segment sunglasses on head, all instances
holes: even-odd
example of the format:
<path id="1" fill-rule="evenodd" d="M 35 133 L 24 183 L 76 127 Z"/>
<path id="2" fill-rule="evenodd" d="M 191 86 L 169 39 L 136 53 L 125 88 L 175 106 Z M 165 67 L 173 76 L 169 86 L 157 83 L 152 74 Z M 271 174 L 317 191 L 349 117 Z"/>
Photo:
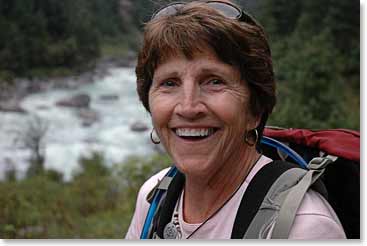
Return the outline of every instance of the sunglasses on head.
<path id="1" fill-rule="evenodd" d="M 233 19 L 247 23 L 253 25 L 259 25 L 252 16 L 245 12 L 243 10 L 236 6 L 232 4 L 227 2 L 215 1 L 205 1 L 204 3 L 208 4 L 210 7 L 216 10 L 228 18 Z M 181 7 L 182 7 L 187 3 L 172 3 L 160 9 L 156 12 L 153 15 L 151 19 L 152 20 L 160 17 L 173 15 L 177 13 Z"/>

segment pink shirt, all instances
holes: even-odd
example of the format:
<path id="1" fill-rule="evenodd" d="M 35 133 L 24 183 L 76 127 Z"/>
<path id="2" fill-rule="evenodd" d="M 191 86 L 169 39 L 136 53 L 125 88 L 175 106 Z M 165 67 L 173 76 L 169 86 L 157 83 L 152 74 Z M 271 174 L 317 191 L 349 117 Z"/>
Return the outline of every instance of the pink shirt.
<path id="1" fill-rule="evenodd" d="M 346 237 L 343 229 L 335 213 L 329 204 L 321 195 L 316 192 L 309 190 L 306 194 L 297 213 L 293 226 L 290 233 L 289 239 L 345 239 Z M 272 160 L 263 155 L 252 169 L 245 181 L 234 195 L 217 214 L 208 221 L 197 231 L 189 238 L 193 239 L 230 239 L 235 218 L 242 197 L 249 183 L 254 176 L 261 168 Z M 146 215 L 150 205 L 146 200 L 147 195 L 157 183 L 167 173 L 168 167 L 152 177 L 144 183 L 139 192 L 136 207 L 131 224 L 125 238 L 128 239 L 139 239 Z M 189 236 L 201 224 L 189 224 L 184 221 L 182 215 L 182 193 L 178 209 L 179 213 L 179 221 L 182 232 L 182 238 Z"/>

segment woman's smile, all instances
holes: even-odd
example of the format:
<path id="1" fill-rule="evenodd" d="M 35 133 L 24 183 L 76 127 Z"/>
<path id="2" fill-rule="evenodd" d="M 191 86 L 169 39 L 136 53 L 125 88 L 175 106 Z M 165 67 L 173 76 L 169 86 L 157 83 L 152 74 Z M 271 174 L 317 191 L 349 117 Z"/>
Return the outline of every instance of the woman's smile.
<path id="1" fill-rule="evenodd" d="M 215 127 L 194 127 L 196 128 L 190 127 L 179 127 L 175 128 L 172 128 L 172 130 L 176 136 L 183 140 L 191 142 L 197 142 L 208 139 L 216 133 L 219 128 Z"/>

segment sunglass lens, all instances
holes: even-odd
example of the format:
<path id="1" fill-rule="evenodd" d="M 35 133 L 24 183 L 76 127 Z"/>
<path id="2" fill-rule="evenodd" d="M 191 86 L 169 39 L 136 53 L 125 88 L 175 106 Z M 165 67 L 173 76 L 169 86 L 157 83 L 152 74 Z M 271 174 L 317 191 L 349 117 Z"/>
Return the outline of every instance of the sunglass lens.
<path id="1" fill-rule="evenodd" d="M 159 17 L 174 15 L 178 10 L 178 9 L 184 5 L 185 4 L 178 3 L 177 4 L 173 4 L 165 7 L 153 15 L 152 19 Z"/>
<path id="2" fill-rule="evenodd" d="M 238 19 L 241 15 L 241 11 L 234 7 L 230 5 L 222 3 L 223 2 L 209 2 L 208 5 L 222 13 L 225 16 L 229 18 Z"/>

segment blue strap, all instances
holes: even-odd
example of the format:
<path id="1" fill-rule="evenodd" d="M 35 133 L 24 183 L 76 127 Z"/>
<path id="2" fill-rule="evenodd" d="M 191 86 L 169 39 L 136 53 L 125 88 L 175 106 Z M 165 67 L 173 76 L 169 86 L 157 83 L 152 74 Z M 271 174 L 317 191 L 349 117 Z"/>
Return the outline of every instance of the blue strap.
<path id="1" fill-rule="evenodd" d="M 281 151 L 289 156 L 298 164 L 303 168 L 308 169 L 307 166 L 308 165 L 306 161 L 297 153 L 289 147 L 282 143 L 274 139 L 264 136 L 263 136 L 261 140 L 261 143 L 275 148 Z"/>
<path id="2" fill-rule="evenodd" d="M 142 231 L 140 238 L 141 239 L 148 239 L 150 227 L 151 227 L 153 218 L 157 209 L 157 207 L 163 195 L 166 191 L 167 190 L 162 189 L 158 189 L 158 190 L 155 195 L 148 211 L 144 225 Z M 177 172 L 177 168 L 174 166 L 172 166 L 165 176 L 170 177 L 171 177 L 175 176 Z"/>

